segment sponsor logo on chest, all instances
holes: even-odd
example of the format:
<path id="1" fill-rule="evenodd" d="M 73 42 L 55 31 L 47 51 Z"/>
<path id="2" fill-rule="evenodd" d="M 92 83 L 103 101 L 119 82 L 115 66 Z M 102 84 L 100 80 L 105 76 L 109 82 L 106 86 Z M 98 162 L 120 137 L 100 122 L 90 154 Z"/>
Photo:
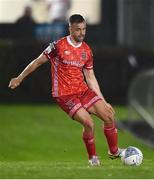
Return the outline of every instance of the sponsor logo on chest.
<path id="1" fill-rule="evenodd" d="M 78 60 L 63 60 L 62 62 L 67 65 L 75 66 L 77 67 L 81 67 L 85 64 L 83 63 Z"/>

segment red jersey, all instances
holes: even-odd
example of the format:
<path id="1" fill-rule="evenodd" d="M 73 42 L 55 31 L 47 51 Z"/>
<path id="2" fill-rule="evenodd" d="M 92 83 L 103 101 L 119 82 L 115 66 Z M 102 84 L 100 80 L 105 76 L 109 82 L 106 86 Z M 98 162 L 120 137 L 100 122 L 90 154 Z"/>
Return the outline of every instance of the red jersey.
<path id="1" fill-rule="evenodd" d="M 93 58 L 92 53 L 90 48 L 85 42 L 81 42 L 78 46 L 75 46 L 71 41 L 70 36 L 68 36 L 61 39 L 56 42 L 51 43 L 44 51 L 43 54 L 50 60 L 51 64 L 52 89 L 52 93 L 53 97 L 57 97 L 67 95 L 75 94 L 84 91 L 88 89 L 88 87 L 85 81 L 84 80 L 83 68 L 90 69 L 94 68 L 93 67 Z"/>

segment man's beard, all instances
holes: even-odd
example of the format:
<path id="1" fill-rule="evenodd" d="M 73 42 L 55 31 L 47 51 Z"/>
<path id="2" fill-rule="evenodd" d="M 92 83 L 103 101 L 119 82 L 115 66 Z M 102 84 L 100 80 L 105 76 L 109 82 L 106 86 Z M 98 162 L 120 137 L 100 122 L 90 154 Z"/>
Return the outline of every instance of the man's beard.
<path id="1" fill-rule="evenodd" d="M 81 37 L 77 37 L 76 40 L 78 42 L 82 42 L 83 41 L 85 36 L 79 36 Z"/>

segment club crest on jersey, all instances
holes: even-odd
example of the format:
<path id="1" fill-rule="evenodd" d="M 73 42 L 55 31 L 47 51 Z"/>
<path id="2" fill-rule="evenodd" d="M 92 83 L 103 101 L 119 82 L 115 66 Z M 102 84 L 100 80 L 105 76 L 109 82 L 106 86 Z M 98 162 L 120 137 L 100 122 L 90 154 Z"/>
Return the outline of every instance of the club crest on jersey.
<path id="1" fill-rule="evenodd" d="M 71 52 L 69 50 L 65 50 L 64 53 L 66 55 L 70 55 Z"/>
<path id="2" fill-rule="evenodd" d="M 86 60 L 86 56 L 87 58 L 86 53 L 87 52 L 82 52 L 82 54 L 81 55 L 83 60 Z"/>

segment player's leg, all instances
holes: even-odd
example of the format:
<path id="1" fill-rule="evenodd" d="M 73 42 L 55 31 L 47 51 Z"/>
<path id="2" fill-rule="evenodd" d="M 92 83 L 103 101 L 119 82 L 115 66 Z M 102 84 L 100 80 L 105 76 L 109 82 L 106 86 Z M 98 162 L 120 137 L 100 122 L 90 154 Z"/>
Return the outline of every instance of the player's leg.
<path id="1" fill-rule="evenodd" d="M 93 121 L 91 117 L 87 111 L 83 108 L 80 108 L 75 114 L 73 117 L 73 119 L 80 123 L 83 127 L 83 131 L 82 138 L 88 153 L 89 159 L 89 163 L 94 166 L 100 165 L 100 162 L 97 156 L 96 151 L 95 143 L 94 132 L 94 126 Z"/>
<path id="2" fill-rule="evenodd" d="M 103 129 L 104 134 L 106 137 L 108 143 L 109 149 L 109 154 L 114 156 L 117 157 L 120 155 L 121 151 L 118 147 L 118 136 L 117 129 L 115 125 L 115 122 L 114 113 L 111 108 L 104 103 L 105 102 L 101 100 L 92 105 L 88 110 L 90 113 L 94 114 L 98 117 L 104 122 Z"/>
<path id="3" fill-rule="evenodd" d="M 89 89 L 82 95 L 81 101 L 85 109 L 91 113 L 96 115 L 97 116 L 104 122 L 103 131 L 106 137 L 108 143 L 109 149 L 109 151 L 113 154 L 117 154 L 118 150 L 119 152 L 118 145 L 118 139 L 117 130 L 115 126 L 114 111 L 112 107 L 105 104 L 103 100 L 96 95 L 96 93 Z"/>
<path id="4" fill-rule="evenodd" d="M 87 150 L 89 158 L 89 163 L 90 161 L 91 165 L 100 165 L 99 160 L 97 160 L 95 144 L 94 131 L 94 127 L 92 119 L 88 112 L 83 108 L 81 103 L 80 100 L 81 99 L 75 98 L 77 97 L 73 95 L 71 96 L 64 96 L 56 98 L 55 99 L 59 106 L 72 118 L 76 121 L 80 123 L 83 127 L 83 131 L 82 138 Z M 92 160 L 94 161 L 91 161 Z"/>

